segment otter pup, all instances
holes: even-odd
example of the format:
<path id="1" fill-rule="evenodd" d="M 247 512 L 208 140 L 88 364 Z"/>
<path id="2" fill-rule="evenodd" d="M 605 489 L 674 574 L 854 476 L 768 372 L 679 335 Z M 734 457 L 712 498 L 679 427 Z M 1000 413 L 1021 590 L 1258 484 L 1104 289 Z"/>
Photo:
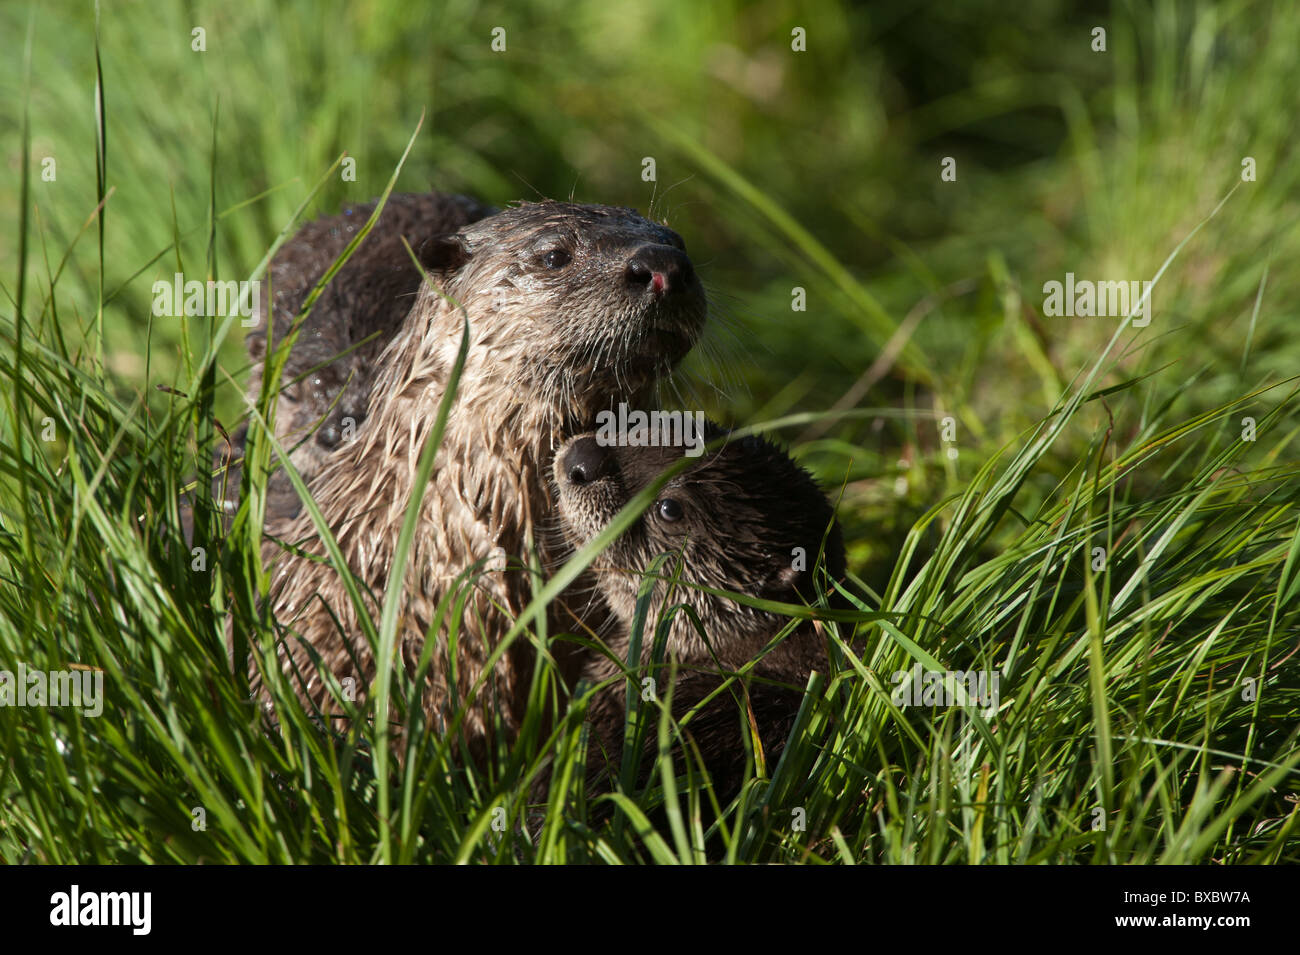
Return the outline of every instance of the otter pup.
<path id="1" fill-rule="evenodd" d="M 303 323 L 285 365 L 277 398 L 275 433 L 305 481 L 311 479 L 343 438 L 367 418 L 375 361 L 414 302 L 422 277 L 402 243 L 403 238 L 418 253 L 432 238 L 453 232 L 497 211 L 468 197 L 434 193 L 391 195 L 367 238 L 324 288 Z M 346 205 L 341 213 L 306 224 L 277 253 L 269 266 L 272 347 L 283 342 L 308 295 L 369 218 L 376 203 Z M 248 425 L 235 432 L 229 472 L 216 474 L 213 496 L 228 516 L 237 508 L 241 466 Z M 267 302 L 259 300 L 255 326 L 245 339 L 253 363 L 249 391 L 250 401 L 259 396 L 267 353 Z M 267 520 L 286 519 L 297 513 L 300 501 L 286 475 L 278 469 L 267 483 Z"/>
<path id="2" fill-rule="evenodd" d="M 679 554 L 682 584 L 669 595 L 667 582 L 659 582 L 652 593 L 640 655 L 641 667 L 650 665 L 655 626 L 667 604 L 691 607 L 703 627 L 703 637 L 687 613 L 676 611 L 668 629 L 666 649 L 682 665 L 673 696 L 675 718 L 680 718 L 723 682 L 720 672 L 735 670 L 756 657 L 789 619 L 692 588 L 694 584 L 792 604 L 814 599 L 813 572 L 820 553 L 830 578 L 844 576 L 845 552 L 833 508 L 811 476 L 771 442 L 748 436 L 705 454 L 667 483 L 656 500 L 592 565 L 598 591 L 618 623 L 607 643 L 617 661 L 601 655 L 588 663 L 583 677 L 599 684 L 623 672 L 641 576 L 658 554 Z M 604 446 L 589 433 L 569 440 L 556 455 L 553 472 L 563 533 L 572 547 L 581 547 L 599 534 L 626 503 L 684 455 L 681 447 Z M 811 622 L 803 622 L 754 667 L 749 697 L 765 752 L 773 763 L 779 756 L 799 708 L 810 671 L 829 669 L 823 643 Z M 743 780 L 746 760 L 735 695 L 725 689 L 687 724 L 723 800 L 733 798 Z M 616 678 L 591 700 L 588 780 L 595 780 L 604 769 L 616 778 L 623 745 L 626 682 Z M 710 425 L 710 441 L 724 433 Z M 672 574 L 670 562 L 661 574 Z"/>
<path id="3" fill-rule="evenodd" d="M 422 446 L 434 423 L 461 342 L 462 314 L 467 316 L 472 341 L 424 500 L 405 573 L 396 651 L 408 669 L 416 667 L 427 638 L 437 640 L 422 703 L 434 727 L 446 727 L 464 702 L 511 622 L 532 596 L 531 581 L 520 566 L 535 543 L 547 561 L 541 529 L 553 521 L 546 466 L 564 435 L 591 428 L 598 412 L 620 401 L 639 406 L 652 402 L 657 379 L 670 373 L 697 340 L 705 321 L 706 297 L 678 234 L 627 209 L 549 201 L 521 204 L 424 242 L 420 254 L 437 288 L 422 285 L 411 309 L 374 363 L 367 419 L 354 437 L 328 453 L 308 486 L 366 594 L 367 609 L 377 618 L 376 596 L 384 592 Z M 269 599 L 275 619 L 294 632 L 280 649 L 283 665 L 304 674 L 303 695 L 318 705 L 330 695 L 311 658 L 313 651 L 337 677 L 353 676 L 363 686 L 374 677 L 374 659 L 342 582 L 329 564 L 310 558 L 325 553 L 308 514 L 270 522 L 268 532 L 304 549 L 301 555 L 268 543 L 263 555 L 272 572 Z M 499 712 L 509 733 L 522 722 L 533 665 L 531 645 L 521 638 L 501 657 L 467 714 L 462 728 L 473 752 L 482 752 L 491 711 Z M 430 632 L 439 600 L 473 568 L 470 600 L 462 616 L 453 671 L 445 634 Z"/>

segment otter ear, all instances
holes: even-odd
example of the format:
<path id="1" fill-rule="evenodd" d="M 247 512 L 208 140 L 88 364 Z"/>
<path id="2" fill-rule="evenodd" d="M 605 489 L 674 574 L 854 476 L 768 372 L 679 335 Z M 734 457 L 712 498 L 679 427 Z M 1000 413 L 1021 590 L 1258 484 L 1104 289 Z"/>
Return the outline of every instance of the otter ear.
<path id="1" fill-rule="evenodd" d="M 418 259 L 427 270 L 436 272 L 447 273 L 454 271 L 464 265 L 471 256 L 466 240 L 460 233 L 445 233 L 426 238 L 415 250 Z"/>

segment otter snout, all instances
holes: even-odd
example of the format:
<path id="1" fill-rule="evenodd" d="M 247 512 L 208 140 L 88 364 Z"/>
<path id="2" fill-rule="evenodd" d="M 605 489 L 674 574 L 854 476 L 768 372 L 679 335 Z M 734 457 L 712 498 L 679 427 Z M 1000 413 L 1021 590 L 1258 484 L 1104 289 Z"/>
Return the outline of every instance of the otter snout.
<path id="1" fill-rule="evenodd" d="M 574 485 L 585 485 L 611 473 L 613 464 L 611 450 L 601 446 L 593 435 L 587 435 L 575 440 L 561 456 L 559 471 L 562 479 Z"/>
<path id="2" fill-rule="evenodd" d="M 681 292 L 690 285 L 694 277 L 693 267 L 688 256 L 683 251 L 668 245 L 643 245 L 634 252 L 627 264 L 625 271 L 625 279 L 629 289 L 635 292 L 648 291 L 657 299 Z"/>

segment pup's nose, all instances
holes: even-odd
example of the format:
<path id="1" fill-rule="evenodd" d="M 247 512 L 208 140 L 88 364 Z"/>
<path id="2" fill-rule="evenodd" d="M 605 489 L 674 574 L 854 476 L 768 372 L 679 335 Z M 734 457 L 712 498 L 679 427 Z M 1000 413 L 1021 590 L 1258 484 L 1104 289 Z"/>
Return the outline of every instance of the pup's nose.
<path id="1" fill-rule="evenodd" d="M 577 440 L 565 453 L 562 463 L 562 470 L 571 484 L 580 485 L 592 482 L 609 472 L 611 463 L 611 456 L 608 449 L 600 445 L 594 436 L 588 435 Z"/>

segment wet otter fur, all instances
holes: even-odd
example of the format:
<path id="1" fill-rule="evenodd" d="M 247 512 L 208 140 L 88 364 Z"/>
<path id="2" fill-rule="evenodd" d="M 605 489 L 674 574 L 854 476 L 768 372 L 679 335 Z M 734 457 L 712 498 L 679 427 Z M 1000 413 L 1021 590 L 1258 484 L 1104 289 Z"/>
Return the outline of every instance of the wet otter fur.
<path id="1" fill-rule="evenodd" d="M 424 498 L 404 577 L 396 654 L 413 671 L 428 638 L 437 641 L 422 705 L 435 729 L 449 725 L 515 616 L 531 598 L 532 583 L 521 567 L 535 545 L 548 560 L 540 530 L 553 520 L 547 466 L 564 436 L 592 427 L 597 412 L 620 403 L 653 405 L 656 385 L 692 347 L 705 324 L 706 298 L 679 235 L 626 209 L 549 201 L 521 204 L 422 243 L 420 255 L 436 287 L 421 285 L 412 307 L 375 361 L 366 418 L 354 437 L 329 451 L 308 486 L 363 589 L 367 612 L 378 619 L 377 596 L 383 594 L 423 445 L 431 430 L 462 340 L 462 315 L 468 318 L 471 338 L 467 360 Z M 328 563 L 310 558 L 325 553 L 308 514 L 268 522 L 268 534 L 302 548 L 302 555 L 268 542 L 262 555 L 271 572 L 269 600 L 275 621 L 292 631 L 280 646 L 282 667 L 303 674 L 302 695 L 329 711 L 329 691 L 311 659 L 314 653 L 337 678 L 352 677 L 364 688 L 374 677 L 374 657 L 339 577 Z M 462 728 L 473 753 L 483 752 L 492 713 L 500 714 L 508 732 L 521 723 L 533 669 L 531 644 L 520 638 L 498 662 L 467 714 Z M 479 571 L 458 633 L 454 694 L 446 635 L 432 630 L 436 606 L 463 572 L 478 565 Z"/>
<path id="2" fill-rule="evenodd" d="M 417 252 L 435 237 L 446 235 L 497 211 L 463 195 L 427 194 L 391 194 L 369 235 L 322 291 L 301 326 L 282 373 L 275 415 L 275 434 L 306 481 L 319 471 L 331 452 L 366 419 L 376 360 L 411 308 L 422 278 L 403 245 L 403 238 Z M 269 267 L 270 321 L 265 300 L 260 300 L 253 330 L 246 336 L 246 347 L 253 362 L 248 397 L 255 402 L 261 390 L 269 326 L 273 347 L 284 341 L 310 292 L 371 216 L 375 202 L 345 206 L 339 214 L 306 224 L 276 253 Z M 216 473 L 213 496 L 228 516 L 237 508 L 241 466 L 248 425 L 234 433 L 230 470 Z M 283 471 L 275 471 L 267 484 L 267 520 L 287 519 L 297 513 L 301 502 Z"/>
<path id="3" fill-rule="evenodd" d="M 831 579 L 844 576 L 844 548 L 832 506 L 810 475 L 771 442 L 748 436 L 706 453 L 661 489 L 657 499 L 593 564 L 596 588 L 617 622 L 606 642 L 612 655 L 591 658 L 583 678 L 603 687 L 591 701 L 588 778 L 597 792 L 618 776 L 623 747 L 627 683 L 623 677 L 641 577 L 657 554 L 677 554 L 682 584 L 670 592 L 665 580 L 654 585 L 641 648 L 641 672 L 633 675 L 636 693 L 651 667 L 655 626 L 667 607 L 682 604 L 692 609 L 702 625 L 702 635 L 686 612 L 675 611 L 667 634 L 666 652 L 681 665 L 673 691 L 673 716 L 679 720 L 724 682 L 723 675 L 755 659 L 789 622 L 788 618 L 692 588 L 692 583 L 789 604 L 815 600 L 814 576 L 819 554 Z M 812 622 L 806 620 L 757 663 L 748 679 L 724 691 L 693 716 L 684 729 L 696 743 L 723 805 L 737 794 L 745 776 L 747 756 L 741 729 L 746 697 L 770 768 L 775 766 L 795 720 L 810 672 L 829 670 L 823 640 Z M 553 469 L 562 533 L 574 549 L 597 536 L 628 501 L 683 456 L 682 447 L 603 446 L 590 434 L 570 439 L 557 455 Z M 664 666 L 657 695 L 666 695 Z M 672 561 L 659 572 L 671 577 Z M 722 433 L 711 425 L 710 441 Z M 642 782 L 650 761 L 642 759 Z M 807 560 L 795 563 L 796 548 Z"/>

